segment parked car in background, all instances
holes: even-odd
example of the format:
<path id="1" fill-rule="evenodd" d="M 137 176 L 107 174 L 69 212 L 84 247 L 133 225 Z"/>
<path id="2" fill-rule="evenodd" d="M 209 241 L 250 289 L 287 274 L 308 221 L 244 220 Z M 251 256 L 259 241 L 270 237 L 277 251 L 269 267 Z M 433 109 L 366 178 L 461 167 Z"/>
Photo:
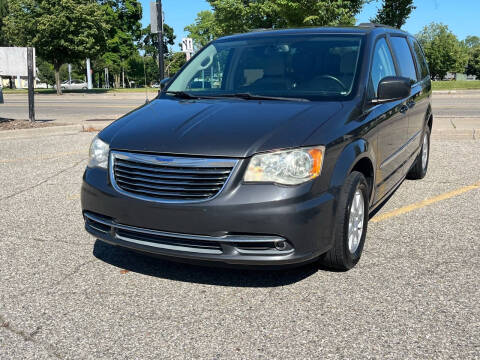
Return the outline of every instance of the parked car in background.
<path id="1" fill-rule="evenodd" d="M 61 89 L 64 90 L 87 90 L 88 88 L 88 83 L 82 80 L 72 80 L 70 83 L 68 80 L 61 83 Z M 56 85 L 54 87 L 56 90 Z"/>
<path id="2" fill-rule="evenodd" d="M 204 48 L 169 82 L 155 100 L 126 115 L 101 131 L 91 144 L 89 162 L 84 175 L 81 196 L 86 230 L 97 238 L 111 244 L 150 254 L 186 261 L 207 261 L 233 265 L 263 266 L 296 264 L 319 260 L 324 266 L 342 270 L 350 269 L 359 261 L 364 246 L 369 218 L 384 204 L 405 179 L 422 179 L 427 172 L 433 118 L 431 104 L 431 82 L 423 51 L 414 37 L 403 31 L 373 24 L 347 28 L 314 28 L 256 32 L 220 38 Z"/>

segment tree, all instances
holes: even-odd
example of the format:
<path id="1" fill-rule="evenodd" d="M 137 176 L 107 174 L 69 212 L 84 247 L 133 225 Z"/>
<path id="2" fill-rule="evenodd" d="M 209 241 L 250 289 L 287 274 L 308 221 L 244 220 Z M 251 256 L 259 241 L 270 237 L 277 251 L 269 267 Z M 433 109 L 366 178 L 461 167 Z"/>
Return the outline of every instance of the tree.
<path id="1" fill-rule="evenodd" d="M 8 4 L 7 0 L 0 0 L 0 46 L 5 46 L 7 45 L 7 41 L 4 34 L 2 29 L 3 27 L 3 20 L 8 14 Z"/>
<path id="2" fill-rule="evenodd" d="M 218 37 L 219 31 L 218 27 L 215 21 L 215 16 L 213 12 L 208 10 L 198 12 L 196 19 L 194 23 L 188 26 L 186 26 L 184 30 L 189 32 L 189 36 L 193 39 L 196 50 L 200 49 L 206 45 L 211 41 Z"/>
<path id="3" fill-rule="evenodd" d="M 453 33 L 449 29 L 446 25 L 439 23 L 432 23 L 424 28 L 420 33 L 416 35 L 424 50 L 429 66 L 432 78 L 436 77 L 443 79 L 448 72 L 464 72 L 468 59 L 468 54 L 466 49 Z"/>
<path id="4" fill-rule="evenodd" d="M 480 37 L 476 36 L 467 36 L 463 42 L 463 43 L 467 48 L 472 49 L 477 47 L 480 46 Z"/>
<path id="5" fill-rule="evenodd" d="M 186 57 L 185 53 L 181 52 L 177 52 L 175 53 L 169 54 L 169 56 L 166 63 L 167 76 L 169 77 L 173 77 L 181 68 L 186 62 Z"/>
<path id="6" fill-rule="evenodd" d="M 114 83 L 116 87 L 120 86 L 122 73 L 127 65 L 127 60 L 137 52 L 137 47 L 136 42 L 140 40 L 142 33 L 142 29 L 140 21 L 142 17 L 142 7 L 140 2 L 136 0 L 99 0 L 102 6 L 104 21 L 110 25 L 106 41 L 106 47 L 102 59 L 109 71 L 114 76 Z"/>
<path id="7" fill-rule="evenodd" d="M 480 79 L 480 45 L 471 49 L 470 55 L 468 60 L 467 69 L 467 74 L 470 75 L 476 75 L 477 79 Z"/>
<path id="8" fill-rule="evenodd" d="M 199 13 L 194 24 L 189 25 L 186 29 L 196 41 L 196 46 L 200 47 L 215 37 L 248 31 L 253 29 L 266 28 L 283 28 L 309 26 L 342 25 L 354 25 L 355 17 L 360 11 L 366 0 L 303 0 L 299 1 L 289 0 L 208 0 L 214 12 L 206 11 Z"/>
<path id="9" fill-rule="evenodd" d="M 383 0 L 382 6 L 379 10 L 375 18 L 371 19 L 372 22 L 388 25 L 393 27 L 400 28 L 403 26 L 413 10 L 416 8 L 413 4 L 413 0 Z"/>
<path id="10" fill-rule="evenodd" d="M 466 71 L 467 75 L 476 75 L 480 79 L 480 37 L 476 36 L 467 36 L 462 42 L 463 45 L 468 53 L 468 58 L 467 69 Z"/>
<path id="11" fill-rule="evenodd" d="M 151 56 L 154 58 L 158 58 L 158 46 L 157 48 L 158 40 L 158 34 L 152 34 L 151 31 L 150 25 L 142 29 L 142 38 L 140 42 L 140 48 L 144 51 L 146 56 Z M 174 29 L 165 23 L 163 29 L 163 52 L 165 56 L 169 53 L 168 45 L 173 46 L 175 42 L 176 37 L 174 33 Z"/>
<path id="12" fill-rule="evenodd" d="M 39 57 L 37 57 L 36 61 L 37 71 L 37 75 L 41 82 L 43 82 L 47 84 L 48 85 L 53 85 L 55 82 L 55 71 L 53 65 L 51 64 Z"/>
<path id="13" fill-rule="evenodd" d="M 62 64 L 94 56 L 102 50 L 106 33 L 108 27 L 105 23 L 101 8 L 98 3 L 87 0 L 64 0 L 60 2 L 48 0 L 9 0 L 9 13 L 4 21 L 4 27 L 7 38 L 13 45 L 35 47 L 37 55 L 53 64 L 54 68 L 57 88 L 57 94 L 61 94 L 59 69 Z"/>

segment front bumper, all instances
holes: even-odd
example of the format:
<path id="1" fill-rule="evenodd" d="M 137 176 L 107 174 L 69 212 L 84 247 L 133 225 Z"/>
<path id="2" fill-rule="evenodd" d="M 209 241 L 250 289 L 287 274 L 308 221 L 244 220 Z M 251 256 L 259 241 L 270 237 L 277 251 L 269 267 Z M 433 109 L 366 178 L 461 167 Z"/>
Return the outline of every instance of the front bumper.
<path id="1" fill-rule="evenodd" d="M 107 172 L 101 169 L 95 168 L 86 170 L 82 187 L 81 197 L 86 230 L 95 237 L 110 244 L 129 248 L 137 251 L 194 262 L 205 261 L 236 265 L 283 265 L 303 263 L 315 259 L 330 248 L 334 221 L 335 205 L 334 196 L 327 191 L 312 197 L 312 183 L 297 187 L 281 187 L 270 185 L 247 185 L 233 181 L 227 185 L 223 192 L 213 200 L 195 204 L 167 204 L 136 199 L 116 192 L 109 182 Z"/>

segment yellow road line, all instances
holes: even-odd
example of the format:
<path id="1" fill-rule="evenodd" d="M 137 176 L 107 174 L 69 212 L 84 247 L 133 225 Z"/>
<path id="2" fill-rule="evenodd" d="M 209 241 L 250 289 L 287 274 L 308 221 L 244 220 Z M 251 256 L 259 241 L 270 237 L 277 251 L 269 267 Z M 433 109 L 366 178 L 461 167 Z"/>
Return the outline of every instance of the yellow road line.
<path id="1" fill-rule="evenodd" d="M 433 204 L 438 202 L 452 198 L 473 190 L 480 189 L 480 182 L 467 186 L 445 193 L 439 195 L 416 203 L 411 204 L 375 217 L 369 220 L 370 223 L 375 223 L 389 219 Z M 80 194 L 75 194 L 67 197 L 68 200 L 76 200 L 80 199 Z"/>
<path id="2" fill-rule="evenodd" d="M 45 160 L 54 159 L 59 157 L 77 154 L 83 154 L 87 155 L 88 149 L 83 149 L 85 150 L 81 150 L 69 152 L 64 152 L 47 155 L 36 157 L 17 158 L 13 159 L 0 159 L 0 163 L 10 163 L 24 161 L 28 161 Z"/>
<path id="3" fill-rule="evenodd" d="M 69 196 L 68 195 L 67 200 L 76 200 L 80 199 L 80 194 L 74 194 Z"/>
<path id="4" fill-rule="evenodd" d="M 458 189 L 445 193 L 439 195 L 416 203 L 411 204 L 383 214 L 376 216 L 369 221 L 372 223 L 374 223 L 382 221 L 404 214 L 415 210 L 421 208 L 425 207 L 444 200 L 452 198 L 473 190 L 480 189 L 480 182 L 474 184 L 462 187 Z"/>

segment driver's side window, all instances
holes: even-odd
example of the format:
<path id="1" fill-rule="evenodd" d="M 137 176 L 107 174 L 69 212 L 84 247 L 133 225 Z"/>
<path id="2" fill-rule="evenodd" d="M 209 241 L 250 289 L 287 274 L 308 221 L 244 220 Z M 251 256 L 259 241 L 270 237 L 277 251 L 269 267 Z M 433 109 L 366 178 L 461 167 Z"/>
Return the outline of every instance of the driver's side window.
<path id="1" fill-rule="evenodd" d="M 391 76 L 396 76 L 396 72 L 394 63 L 393 58 L 385 38 L 380 38 L 377 42 L 375 46 L 371 71 L 370 82 L 370 97 L 375 98 L 378 96 L 378 87 L 379 83 L 384 77 Z"/>

